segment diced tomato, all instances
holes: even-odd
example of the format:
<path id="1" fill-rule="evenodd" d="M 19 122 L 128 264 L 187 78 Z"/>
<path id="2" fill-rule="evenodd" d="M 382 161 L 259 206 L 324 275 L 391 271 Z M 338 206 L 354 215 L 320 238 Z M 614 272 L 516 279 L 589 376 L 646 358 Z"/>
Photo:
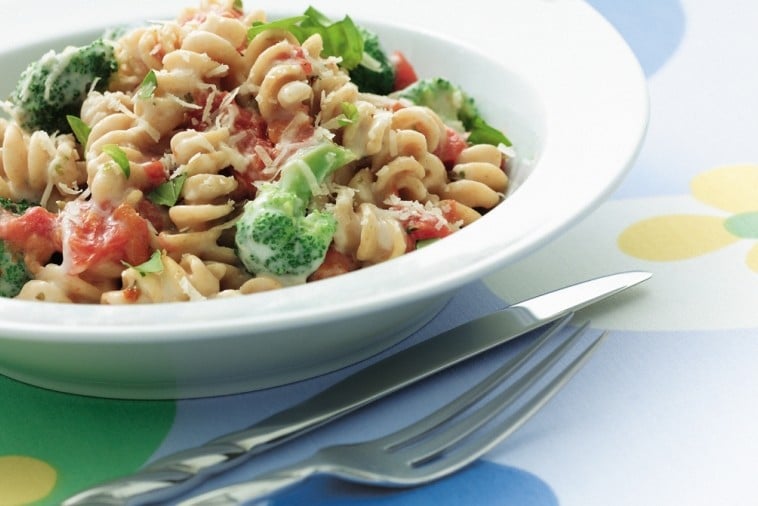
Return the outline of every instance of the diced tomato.
<path id="1" fill-rule="evenodd" d="M 172 228 L 173 223 L 170 219 L 167 208 L 163 206 L 154 203 L 147 199 L 143 198 L 139 202 L 136 207 L 136 211 L 141 217 L 150 222 L 157 232 L 160 232 Z"/>
<path id="2" fill-rule="evenodd" d="M 468 145 L 466 138 L 461 134 L 450 127 L 446 127 L 446 136 L 437 148 L 435 153 L 440 159 L 444 163 L 449 167 L 453 165 L 460 155 L 461 153 Z"/>
<path id="3" fill-rule="evenodd" d="M 440 220 L 436 217 L 432 215 L 423 215 L 419 216 L 414 216 L 408 219 L 405 226 L 408 236 L 412 246 L 408 249 L 415 249 L 415 243 L 422 240 L 442 238 L 451 234 L 453 230 L 446 224 L 440 225 Z"/>
<path id="4" fill-rule="evenodd" d="M 268 137 L 266 122 L 253 110 L 245 108 L 240 108 L 236 116 L 232 134 L 241 133 L 245 134 L 237 141 L 235 146 L 238 151 L 248 157 L 249 162 L 245 172 L 232 171 L 239 184 L 239 188 L 242 193 L 241 198 L 249 198 L 255 195 L 255 182 L 270 178 L 263 172 L 267 164 L 261 158 L 259 153 L 261 149 L 271 157 L 275 158 L 275 146 Z"/>
<path id="5" fill-rule="evenodd" d="M 232 171 L 233 175 L 239 184 L 238 197 L 242 199 L 249 198 L 255 194 L 254 182 L 269 178 L 262 172 L 266 165 L 259 153 L 261 149 L 273 159 L 275 155 L 274 143 L 269 138 L 268 125 L 255 109 L 243 107 L 232 101 L 228 106 L 234 120 L 230 133 L 236 142 L 234 147 L 242 154 L 246 156 L 249 162 L 244 172 Z M 207 129 L 211 126 L 203 115 L 210 95 L 206 92 L 195 94 L 194 101 L 202 108 L 188 112 L 188 122 L 190 127 L 200 131 Z M 209 109 L 211 119 L 215 116 L 228 93 L 224 92 L 212 94 L 212 103 Z"/>
<path id="6" fill-rule="evenodd" d="M 27 264 L 34 263 L 41 265 L 46 263 L 54 253 L 61 250 L 61 236 L 57 216 L 40 206 L 30 207 L 22 216 L 16 216 L 4 211 L 0 217 L 0 238 L 8 242 L 10 246 L 18 251 L 23 251 Z"/>
<path id="7" fill-rule="evenodd" d="M 395 77 L 394 90 L 400 90 L 405 88 L 418 80 L 418 78 L 414 68 L 401 51 L 394 51 L 390 56 L 390 60 L 395 69 Z"/>
<path id="8" fill-rule="evenodd" d="M 136 303 L 139 299 L 141 292 L 139 288 L 135 286 L 131 286 L 122 290 L 125 300 L 130 303 Z"/>
<path id="9" fill-rule="evenodd" d="M 337 251 L 332 244 L 327 251 L 324 261 L 313 274 L 310 274 L 309 281 L 314 281 L 336 276 L 355 270 L 359 267 L 356 261 L 350 256 Z"/>
<path id="10" fill-rule="evenodd" d="M 154 160 L 144 165 L 143 169 L 148 180 L 148 184 L 153 188 L 158 186 L 167 180 L 167 174 L 162 162 L 159 160 Z"/>
<path id="11" fill-rule="evenodd" d="M 206 105 L 211 95 L 208 91 L 202 90 L 193 94 L 193 102 L 200 107 L 196 109 L 190 109 L 186 114 L 189 127 L 199 131 L 203 131 L 207 129 L 211 126 L 205 117 Z M 227 92 L 212 94 L 212 101 L 210 109 L 211 114 L 215 113 L 219 108 Z"/>
<path id="12" fill-rule="evenodd" d="M 138 265 L 146 261 L 151 254 L 150 237 L 147 221 L 138 215 L 132 207 L 122 204 L 114 210 L 101 209 L 91 202 L 70 202 L 62 213 L 62 236 L 64 263 L 70 274 L 77 274 L 87 271 L 107 271 L 114 266 L 118 267 L 122 261 L 132 265 Z"/>

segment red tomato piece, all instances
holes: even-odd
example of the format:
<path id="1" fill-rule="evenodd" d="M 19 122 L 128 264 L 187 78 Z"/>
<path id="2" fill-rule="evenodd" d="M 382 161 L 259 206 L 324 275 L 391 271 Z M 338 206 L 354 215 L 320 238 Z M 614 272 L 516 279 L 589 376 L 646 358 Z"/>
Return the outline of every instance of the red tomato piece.
<path id="1" fill-rule="evenodd" d="M 0 218 L 0 239 L 7 241 L 16 251 L 23 251 L 27 264 L 34 263 L 41 265 L 46 263 L 54 253 L 61 250 L 61 239 L 59 223 L 56 215 L 39 206 L 35 206 L 28 209 L 23 215 L 17 216 L 4 212 Z"/>
<path id="2" fill-rule="evenodd" d="M 458 158 L 463 150 L 468 146 L 466 138 L 461 134 L 450 127 L 446 127 L 446 136 L 437 148 L 435 153 L 440 159 L 444 163 L 448 166 L 452 166 Z"/>
<path id="3" fill-rule="evenodd" d="M 314 281 L 336 276 L 355 270 L 359 267 L 356 261 L 350 256 L 337 251 L 332 244 L 327 251 L 324 261 L 308 279 Z"/>
<path id="4" fill-rule="evenodd" d="M 160 160 L 154 160 L 145 164 L 143 167 L 145 174 L 148 180 L 149 187 L 153 188 L 158 186 L 167 180 L 165 168 Z"/>
<path id="5" fill-rule="evenodd" d="M 395 78 L 394 89 L 397 91 L 405 88 L 418 80 L 416 72 L 412 65 L 401 51 L 395 51 L 390 54 L 390 61 L 393 65 L 395 69 Z"/>
<path id="6" fill-rule="evenodd" d="M 77 274 L 87 271 L 111 271 L 114 267 L 120 270 L 122 261 L 132 265 L 138 265 L 146 261 L 151 253 L 148 222 L 137 214 L 133 208 L 124 204 L 113 210 L 101 209 L 91 202 L 69 203 L 64 210 L 62 216 L 63 222 L 62 227 L 64 262 L 70 274 Z"/>
<path id="7" fill-rule="evenodd" d="M 409 218 L 405 225 L 408 235 L 414 242 L 423 240 L 441 238 L 448 236 L 453 232 L 447 224 L 440 225 L 440 220 L 436 217 L 432 215 L 421 215 Z"/>

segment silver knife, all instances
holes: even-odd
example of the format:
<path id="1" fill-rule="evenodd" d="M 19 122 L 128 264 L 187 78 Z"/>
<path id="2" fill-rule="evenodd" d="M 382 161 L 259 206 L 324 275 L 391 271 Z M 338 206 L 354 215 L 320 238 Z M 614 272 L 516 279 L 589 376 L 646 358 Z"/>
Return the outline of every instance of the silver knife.
<path id="1" fill-rule="evenodd" d="M 632 271 L 605 276 L 580 283 L 538 296 L 454 328 L 374 363 L 334 384 L 301 403 L 271 416 L 245 429 L 216 438 L 200 446 L 165 456 L 132 475 L 110 481 L 83 491 L 63 502 L 63 506 L 84 505 L 134 505 L 166 501 L 199 484 L 208 477 L 241 463 L 253 456 L 322 425 L 464 360 L 524 334 L 568 314 L 644 281 L 652 275 L 646 272 Z"/>

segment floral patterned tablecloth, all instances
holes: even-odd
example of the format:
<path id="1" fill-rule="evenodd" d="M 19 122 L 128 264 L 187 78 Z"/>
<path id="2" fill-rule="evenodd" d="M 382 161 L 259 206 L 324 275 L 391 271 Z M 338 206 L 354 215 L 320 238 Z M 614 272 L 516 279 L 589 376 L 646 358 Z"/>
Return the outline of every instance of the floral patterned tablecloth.
<path id="1" fill-rule="evenodd" d="M 606 203 L 558 239 L 522 261 L 462 289 L 439 316 L 401 346 L 429 337 L 435 332 L 526 297 L 574 281 L 619 270 L 644 269 L 655 274 L 644 286 L 582 312 L 579 319 L 591 319 L 593 328 L 610 330 L 609 338 L 591 362 L 557 398 L 518 433 L 463 472 L 429 486 L 410 490 L 377 490 L 318 478 L 274 499 L 273 504 L 457 505 L 461 504 L 574 505 L 741 505 L 758 503 L 758 431 L 754 430 L 758 412 L 758 204 L 758 66 L 753 63 L 758 52 L 758 4 L 747 0 L 712 2 L 705 0 L 589 0 L 591 4 L 616 27 L 638 57 L 647 76 L 651 100 L 651 123 L 641 154 L 626 179 Z M 253 393 L 218 398 L 170 401 L 121 401 L 81 397 L 44 390 L 0 377 L 0 504 L 55 504 L 79 489 L 134 470 L 163 455 L 244 426 L 296 402 L 344 376 L 360 365 L 313 380 Z M 423 383 L 256 459 L 251 465 L 261 471 L 308 454 L 325 443 L 368 438 L 409 422 L 490 371 L 508 350 L 499 350 L 447 372 L 433 382 Z M 3 1 L 3 26 L 44 11 L 45 2 L 26 5 Z M 489 44 L 497 35 L 459 27 L 452 17 L 438 14 L 439 30 L 454 30 L 474 43 Z M 243 477 L 243 469 L 217 479 L 218 484 Z M 42 28 L 62 21 L 41 20 Z M 392 1 L 386 8 L 401 9 L 401 3 Z"/>

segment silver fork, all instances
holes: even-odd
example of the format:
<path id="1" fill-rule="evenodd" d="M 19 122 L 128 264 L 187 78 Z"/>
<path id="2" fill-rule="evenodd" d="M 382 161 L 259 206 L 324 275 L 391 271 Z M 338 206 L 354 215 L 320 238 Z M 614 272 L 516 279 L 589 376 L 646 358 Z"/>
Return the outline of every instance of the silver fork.
<path id="1" fill-rule="evenodd" d="M 513 433 L 553 397 L 582 366 L 603 340 L 606 333 L 599 335 L 569 363 L 555 372 L 556 364 L 584 334 L 588 324 L 576 329 L 562 342 L 530 368 L 524 367 L 569 320 L 571 315 L 563 318 L 536 339 L 529 347 L 489 375 L 481 382 L 432 414 L 407 427 L 386 436 L 368 442 L 332 446 L 321 449 L 309 458 L 250 480 L 215 489 L 182 501 L 180 506 L 216 506 L 238 504 L 265 497 L 292 486 L 316 474 L 325 474 L 349 481 L 388 487 L 405 487 L 424 484 L 448 475 L 471 463 Z M 483 428 L 505 409 L 519 402 L 517 411 Z M 505 389 L 484 402 L 483 398 L 507 380 L 512 381 Z M 540 381 L 549 381 L 535 392 L 533 386 Z M 523 369 L 517 380 L 512 376 Z M 472 406 L 482 400 L 480 408 Z"/>

